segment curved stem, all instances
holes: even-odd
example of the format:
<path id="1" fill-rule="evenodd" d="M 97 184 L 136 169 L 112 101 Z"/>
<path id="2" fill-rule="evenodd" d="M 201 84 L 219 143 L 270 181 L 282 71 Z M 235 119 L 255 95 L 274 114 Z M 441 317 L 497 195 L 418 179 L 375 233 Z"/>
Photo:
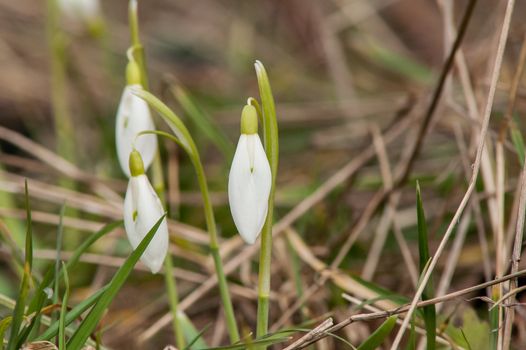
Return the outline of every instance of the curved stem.
<path id="1" fill-rule="evenodd" d="M 236 322 L 233 308 L 225 275 L 223 270 L 223 266 L 220 255 L 219 250 L 216 224 L 213 209 L 211 202 L 205 174 L 194 143 L 191 141 L 190 146 L 195 150 L 194 154 L 191 158 L 195 169 L 203 199 L 203 206 L 208 230 L 210 237 L 210 250 L 213 258 L 217 276 L 219 289 L 222 302 L 225 314 L 226 321 L 230 339 L 232 343 L 239 341 L 240 337 Z"/>
<path id="2" fill-rule="evenodd" d="M 239 333 L 235 319 L 233 308 L 221 259 L 219 252 L 216 223 L 212 206 L 205 174 L 196 145 L 187 128 L 181 120 L 170 108 L 154 95 L 143 89 L 134 89 L 133 93 L 145 100 L 148 104 L 158 112 L 168 125 L 176 137 L 177 141 L 175 141 L 188 155 L 195 169 L 203 200 L 203 205 L 207 227 L 210 238 L 210 250 L 213 258 L 218 281 L 219 289 L 225 313 L 226 321 L 230 337 L 232 343 L 239 341 Z M 167 136 L 158 132 L 156 133 L 161 136 Z"/>

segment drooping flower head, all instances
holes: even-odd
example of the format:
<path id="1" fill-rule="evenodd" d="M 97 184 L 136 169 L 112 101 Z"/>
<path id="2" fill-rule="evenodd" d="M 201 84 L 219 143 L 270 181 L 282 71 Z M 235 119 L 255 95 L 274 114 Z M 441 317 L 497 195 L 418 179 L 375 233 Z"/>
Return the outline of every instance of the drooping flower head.
<path id="1" fill-rule="evenodd" d="M 123 92 L 117 112 L 116 125 L 116 145 L 119 162 L 124 173 L 129 177 L 130 173 L 128 165 L 128 158 L 134 148 L 141 154 L 146 170 L 153 160 L 157 150 L 157 139 L 156 135 L 150 134 L 139 136 L 137 135 L 143 131 L 154 130 L 154 125 L 147 102 L 132 93 L 132 88 L 141 88 L 140 81 L 140 70 L 137 63 L 132 59 L 128 64 L 126 73 L 128 83 Z"/>
<path id="2" fill-rule="evenodd" d="M 101 15 L 100 4 L 100 0 L 58 0 L 58 5 L 62 13 L 69 19 L 73 21 L 82 22 L 88 23 L 97 21 Z"/>
<path id="3" fill-rule="evenodd" d="M 243 109 L 241 119 L 241 135 L 239 139 L 230 171 L 228 186 L 228 193 L 230 208 L 234 222 L 242 238 L 249 244 L 253 244 L 259 235 L 266 219 L 269 198 L 271 187 L 271 169 L 258 133 L 258 121 L 256 109 L 250 105 L 246 105 Z"/>
<path id="4" fill-rule="evenodd" d="M 133 248 L 136 249 L 142 240 L 150 230 L 165 212 L 160 200 L 150 183 L 144 172 L 144 166 L 139 151 L 133 150 L 129 156 L 129 167 L 131 175 L 125 197 L 124 204 L 124 224 L 127 236 Z M 169 240 L 166 219 L 163 219 L 152 240 L 141 257 L 141 261 L 150 269 L 152 273 L 156 273 L 160 270 L 167 253 Z"/>

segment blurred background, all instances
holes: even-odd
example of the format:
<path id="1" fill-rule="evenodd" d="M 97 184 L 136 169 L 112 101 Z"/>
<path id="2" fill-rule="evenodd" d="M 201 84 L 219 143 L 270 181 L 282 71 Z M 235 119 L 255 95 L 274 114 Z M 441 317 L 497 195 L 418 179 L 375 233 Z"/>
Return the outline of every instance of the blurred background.
<path id="1" fill-rule="evenodd" d="M 260 59 L 267 69 L 277 105 L 280 136 L 280 164 L 277 187 L 276 221 L 305 206 L 275 242 L 270 321 L 277 329 L 330 315 L 338 321 L 354 312 L 340 294 L 346 292 L 362 300 L 389 293 L 410 298 L 417 278 L 418 248 L 416 241 L 415 181 L 419 179 L 428 221 L 431 253 L 435 250 L 467 186 L 481 120 L 505 6 L 503 1 L 478 0 L 461 47 L 462 59 L 455 63 L 407 181 L 386 201 L 371 207 L 377 191 L 388 187 L 404 167 L 469 0 L 314 0 L 214 1 L 139 0 L 140 34 L 146 53 L 151 91 L 181 115 L 198 144 L 213 195 L 225 263 L 232 262 L 243 251 L 229 212 L 226 193 L 228 171 L 239 133 L 240 112 L 248 97 L 259 97 L 253 62 Z M 101 18 L 90 24 L 61 15 L 52 22 L 44 0 L 0 0 L 0 216 L 3 231 L 20 243 L 24 233 L 23 180 L 28 177 L 35 230 L 37 267 L 42 268 L 55 259 L 54 249 L 60 206 L 66 203 L 64 258 L 80 241 L 108 221 L 119 219 L 126 180 L 118 166 L 114 143 L 115 114 L 125 82 L 126 50 L 130 44 L 126 0 L 101 1 Z M 496 275 L 494 204 L 495 144 L 507 114 L 510 86 L 516 74 L 525 37 L 526 2 L 516 2 L 488 134 L 487 168 L 479 180 L 478 196 L 466 211 L 459 248 L 449 250 L 437 269 L 437 286 L 454 258 L 453 268 L 442 283 L 443 293 L 480 283 Z M 207 237 L 197 182 L 187 157 L 169 141 L 161 140 L 172 222 L 171 252 L 175 257 L 182 301 L 214 272 L 206 248 Z M 162 277 L 149 275 L 141 264 L 113 303 L 103 326 L 105 344 L 115 348 L 159 348 L 174 342 L 169 326 L 152 328 L 169 310 Z M 72 303 L 79 301 L 109 280 L 130 249 L 121 230 L 94 247 L 73 279 Z M 245 333 L 255 326 L 257 255 L 240 263 L 231 276 L 236 315 Z M 224 344 L 227 338 L 215 287 L 184 310 L 199 330 L 208 327 L 203 335 L 209 345 Z M 517 189 L 521 163 L 511 139 L 504 141 L 506 158 L 505 206 L 506 242 L 512 242 Z M 468 317 L 479 327 L 487 327 L 486 303 L 457 301 L 443 313 L 444 327 Z M 331 264 L 350 235 L 359 230 L 360 234 L 337 268 L 337 277 L 325 278 L 299 310 L 281 319 L 306 289 L 320 281 L 321 272 Z M 19 282 L 10 265 L 10 248 L 1 244 L 0 287 L 2 294 L 14 296 Z M 514 130 L 523 131 L 526 106 L 526 88 L 521 77 L 513 108 Z M 361 343 L 377 323 L 348 326 L 341 334 L 353 344 Z M 526 342 L 524 310 L 517 307 L 515 344 Z M 318 344 L 321 349 L 346 348 L 338 340 L 328 337 Z M 321 189 L 321 198 L 310 204 L 304 200 Z M 69 121 L 57 126 L 57 113 Z M 339 174 L 326 191 L 327 180 Z M 155 119 L 160 129 L 166 129 L 160 118 Z M 366 288 L 355 277 L 371 282 Z"/>

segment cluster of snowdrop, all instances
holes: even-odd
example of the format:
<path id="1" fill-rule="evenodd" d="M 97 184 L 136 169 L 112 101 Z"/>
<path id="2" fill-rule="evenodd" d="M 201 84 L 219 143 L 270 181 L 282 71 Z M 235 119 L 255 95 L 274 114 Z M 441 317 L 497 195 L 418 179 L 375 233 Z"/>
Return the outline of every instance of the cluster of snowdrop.
<path id="1" fill-rule="evenodd" d="M 203 204 L 210 240 L 210 253 L 213 257 L 224 312 L 231 342 L 235 343 L 240 340 L 239 333 L 218 246 L 217 230 L 205 175 L 196 145 L 186 127 L 173 111 L 145 89 L 146 73 L 143 48 L 139 38 L 137 7 L 137 0 L 129 0 L 129 13 L 131 46 L 128 52 L 128 64 L 126 68 L 126 84 L 121 97 L 116 116 L 116 149 L 120 167 L 129 180 L 124 200 L 123 211 L 125 231 L 134 250 L 138 247 L 155 225 L 159 223 L 140 259 L 155 274 L 161 269 L 168 253 L 169 237 L 163 204 L 147 177 L 146 173 L 151 163 L 159 161 L 157 135 L 165 136 L 177 142 L 192 160 L 203 198 Z M 228 197 L 233 220 L 242 238 L 249 244 L 255 243 L 263 229 L 260 261 L 260 284 L 258 288 L 258 337 L 266 335 L 268 322 L 268 298 L 270 286 L 270 264 L 272 241 L 271 229 L 273 189 L 278 160 L 277 123 L 272 94 L 265 69 L 258 60 L 255 65 L 263 109 L 257 100 L 250 98 L 241 113 L 241 133 L 230 169 L 228 183 Z M 64 16 L 70 20 L 96 29 L 97 20 L 102 24 L 99 0 L 53 0 Z M 156 110 L 172 130 L 173 135 L 156 131 L 149 107 Z M 258 120 L 262 121 L 266 143 L 264 148 L 258 134 Z M 172 308 L 177 308 L 177 295 L 172 292 L 169 297 Z M 184 340 L 176 330 L 176 338 L 180 348 L 184 348 Z M 166 276 L 171 276 L 172 264 L 166 263 Z M 176 288 L 167 277 L 167 288 Z M 160 167 L 156 165 L 153 170 L 154 176 Z M 178 318 L 174 313 L 176 324 Z"/>
<path id="2" fill-rule="evenodd" d="M 144 171 L 151 165 L 157 151 L 157 137 L 153 134 L 141 135 L 141 132 L 154 130 L 154 124 L 147 103 L 133 93 L 133 89 L 142 89 L 140 82 L 140 70 L 136 61 L 130 58 L 126 71 L 127 85 L 124 89 L 118 109 L 116 120 L 116 146 L 119 162 L 124 173 L 130 178 L 124 201 L 124 221 L 127 237 L 135 250 L 148 232 L 164 213 L 164 209 L 159 198 Z M 161 268 L 168 250 L 168 230 L 165 218 L 163 219 L 152 240 L 140 259 L 153 273 L 157 273 Z"/>
<path id="3" fill-rule="evenodd" d="M 124 221 L 128 238 L 135 249 L 149 230 L 164 213 L 162 204 L 144 172 L 153 161 L 158 148 L 156 135 L 148 132 L 155 129 L 148 104 L 133 92 L 142 89 L 139 67 L 131 55 L 126 72 L 127 84 L 123 92 L 117 113 L 116 124 L 116 145 L 118 157 L 122 170 L 130 179 L 124 202 Z M 228 194 L 231 212 L 236 226 L 243 239 L 249 244 L 253 244 L 259 235 L 266 219 L 272 177 L 270 166 L 258 133 L 258 118 L 256 108 L 247 104 L 243 109 L 241 119 L 241 132 L 229 175 Z M 153 273 L 159 272 L 168 250 L 168 231 L 165 218 L 141 259 Z"/>

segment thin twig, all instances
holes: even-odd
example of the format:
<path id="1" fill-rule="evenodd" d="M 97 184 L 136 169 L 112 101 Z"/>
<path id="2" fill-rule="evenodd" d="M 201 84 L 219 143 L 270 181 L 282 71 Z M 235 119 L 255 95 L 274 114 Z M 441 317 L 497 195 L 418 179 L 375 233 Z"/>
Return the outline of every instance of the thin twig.
<path id="1" fill-rule="evenodd" d="M 324 332 L 329 328 L 333 326 L 333 320 L 332 318 L 328 318 L 319 325 L 300 338 L 290 345 L 285 348 L 284 350 L 291 350 L 300 346 L 312 340 Z"/>
<path id="2" fill-rule="evenodd" d="M 508 0 L 495 60 L 491 77 L 491 81 L 486 104 L 483 116 L 483 122 L 473 169 L 473 173 L 467 190 L 448 227 L 438 248 L 433 257 L 417 291 L 414 296 L 410 307 L 402 325 L 397 334 L 395 340 L 392 345 L 391 350 L 395 350 L 399 348 L 403 336 L 422 293 L 427 284 L 436 265 L 461 215 L 467 204 L 474 189 L 480 167 L 482 153 L 488 128 L 495 93 L 509 30 L 513 10 L 514 0 Z M 472 12 L 475 1 L 471 1 L 468 10 Z M 465 31 L 466 23 L 461 28 L 459 34 Z"/>
<path id="3" fill-rule="evenodd" d="M 523 237 L 524 233 L 524 226 L 526 210 L 526 159 L 525 161 L 521 176 L 521 190 L 518 210 L 519 214 L 517 220 L 515 239 L 512 256 L 512 264 L 511 269 L 512 273 L 518 271 L 519 265 L 521 258 Z M 514 308 L 507 308 L 506 311 L 505 328 L 503 342 L 503 348 L 508 349 L 511 341 L 511 333 L 514 314 Z M 510 281 L 510 289 L 516 289 L 519 281 L 515 278 Z M 513 294 L 509 299 L 508 303 L 511 304 L 515 303 L 515 295 Z"/>
<path id="4" fill-rule="evenodd" d="M 350 316 L 343 321 L 326 330 L 325 332 L 309 342 L 304 344 L 301 346 L 290 350 L 295 350 L 304 348 L 320 339 L 345 327 L 352 323 L 360 321 L 369 321 L 389 317 L 393 315 L 402 314 L 410 311 L 413 306 L 412 304 L 407 304 L 391 310 L 360 314 Z M 526 275 L 526 270 L 523 270 L 474 286 L 463 289 L 440 297 L 418 302 L 415 307 L 421 308 L 429 305 L 433 305 L 450 301 L 462 296 L 503 282 Z M 404 319 L 408 319 L 408 315 L 406 314 Z"/>

